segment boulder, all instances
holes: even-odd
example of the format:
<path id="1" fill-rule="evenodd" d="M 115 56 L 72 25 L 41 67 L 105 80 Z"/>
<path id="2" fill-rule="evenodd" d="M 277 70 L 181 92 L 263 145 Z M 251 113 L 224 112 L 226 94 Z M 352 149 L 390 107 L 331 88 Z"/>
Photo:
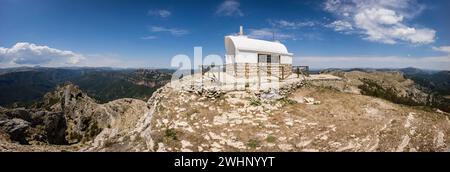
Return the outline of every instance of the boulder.
<path id="1" fill-rule="evenodd" d="M 28 122 L 22 119 L 17 118 L 13 118 L 11 119 L 4 119 L 0 121 L 0 128 L 3 132 L 7 133 L 12 140 L 17 141 L 22 144 L 28 144 L 27 137 L 25 137 L 29 134 L 27 132 L 30 127 L 31 123 Z"/>

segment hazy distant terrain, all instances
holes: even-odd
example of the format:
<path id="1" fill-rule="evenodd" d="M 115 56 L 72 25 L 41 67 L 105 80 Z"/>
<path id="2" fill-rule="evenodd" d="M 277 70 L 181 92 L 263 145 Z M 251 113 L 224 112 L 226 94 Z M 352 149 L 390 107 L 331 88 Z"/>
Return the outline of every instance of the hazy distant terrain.
<path id="1" fill-rule="evenodd" d="M 147 70 L 125 69 L 97 68 L 14 68 L 10 69 L 0 69 L 0 106 L 18 106 L 31 105 L 42 98 L 44 94 L 55 89 L 57 85 L 69 82 L 79 86 L 83 90 L 90 96 L 101 102 L 106 102 L 121 98 L 133 98 L 145 100 L 149 98 L 154 91 L 168 82 L 171 78 L 171 74 L 169 70 Z"/>
<path id="2" fill-rule="evenodd" d="M 13 105 L 18 106 L 30 105 L 41 99 L 45 93 L 54 90 L 56 86 L 66 82 L 70 82 L 78 86 L 90 96 L 102 103 L 121 98 L 134 98 L 143 100 L 147 100 L 156 89 L 166 84 L 171 78 L 172 70 L 167 70 L 163 69 L 155 70 L 121 69 L 105 68 L 57 68 L 24 67 L 18 68 L 0 69 L 0 106 L 12 107 Z M 448 99 L 450 95 L 450 71 L 434 71 L 422 70 L 414 68 L 405 68 L 403 69 L 348 69 L 342 71 L 398 71 L 403 73 L 406 78 L 413 80 L 416 84 L 420 85 L 425 92 L 443 97 Z M 321 70 L 321 72 L 337 71 L 338 69 Z"/>

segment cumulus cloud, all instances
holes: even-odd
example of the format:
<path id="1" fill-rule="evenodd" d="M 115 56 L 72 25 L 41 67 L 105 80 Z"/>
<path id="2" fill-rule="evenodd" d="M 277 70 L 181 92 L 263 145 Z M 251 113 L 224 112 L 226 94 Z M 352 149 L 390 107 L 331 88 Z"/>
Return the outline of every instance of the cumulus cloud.
<path id="1" fill-rule="evenodd" d="M 155 26 L 154 26 L 150 28 L 150 31 L 155 32 L 167 32 L 173 35 L 174 36 L 182 36 L 190 33 L 189 32 L 189 31 L 182 29 L 174 28 L 170 28 Z"/>
<path id="2" fill-rule="evenodd" d="M 149 10 L 147 14 L 151 16 L 161 17 L 162 18 L 166 18 L 171 16 L 171 12 L 167 10 L 161 9 L 155 9 L 153 10 Z"/>
<path id="3" fill-rule="evenodd" d="M 59 66 L 63 66 L 76 65 L 86 59 L 82 54 L 75 53 L 71 51 L 55 49 L 47 46 L 42 46 L 26 42 L 19 42 L 10 48 L 0 47 L 0 62 L 2 66 L 11 65 L 40 65 Z"/>
<path id="4" fill-rule="evenodd" d="M 433 43 L 436 38 L 436 31 L 432 29 L 424 27 L 414 27 L 407 24 L 407 19 L 410 20 L 419 14 L 425 7 L 414 0 L 326 0 L 324 6 L 325 10 L 335 15 L 339 19 L 327 25 L 336 31 L 345 33 L 351 30 L 357 30 L 357 32 L 351 32 L 363 35 L 364 39 L 375 42 L 379 42 L 387 44 L 395 44 L 399 42 L 403 42 L 415 44 L 426 44 Z"/>
<path id="5" fill-rule="evenodd" d="M 436 51 L 442 52 L 450 54 L 450 46 L 441 46 L 439 47 L 433 47 L 432 49 Z"/>
<path id="6" fill-rule="evenodd" d="M 3 47 L 0 47 L 0 63 L 6 60 L 6 55 L 4 54 L 6 54 L 8 49 Z"/>
<path id="7" fill-rule="evenodd" d="M 220 4 L 216 11 L 216 14 L 224 16 L 236 16 L 240 17 L 245 15 L 244 14 L 240 8 L 240 2 L 239 2 L 236 0 L 225 0 L 224 2 Z"/>
<path id="8" fill-rule="evenodd" d="M 67 50 L 62 50 L 42 45 L 37 45 L 32 43 L 24 42 L 19 42 L 14 45 L 10 48 L 0 47 L 0 68 L 7 67 L 35 66 L 52 67 L 147 67 L 143 64 L 152 64 L 153 62 L 144 63 L 141 61 L 136 61 L 128 59 L 122 59 L 119 55 L 111 54 L 104 55 L 106 54 L 85 55 Z"/>
<path id="9" fill-rule="evenodd" d="M 414 67 L 423 69 L 444 70 L 450 70 L 450 56 L 428 57 L 413 58 L 411 57 L 398 57 L 392 56 L 394 57 L 297 57 L 295 60 L 296 64 L 307 65 L 313 68 L 399 68 Z"/>
<path id="10" fill-rule="evenodd" d="M 329 24 L 325 25 L 327 27 L 332 28 L 336 31 L 343 31 L 341 32 L 348 31 L 352 31 L 353 29 L 353 28 L 352 24 L 346 21 L 340 20 L 336 20 L 338 21 L 335 21 Z"/>
<path id="11" fill-rule="evenodd" d="M 291 39 L 295 39 L 295 36 L 290 34 L 283 33 L 280 31 L 267 28 L 263 28 L 261 29 L 249 29 L 248 37 L 258 39 L 271 40 L 275 37 L 276 40 L 282 40 Z"/>

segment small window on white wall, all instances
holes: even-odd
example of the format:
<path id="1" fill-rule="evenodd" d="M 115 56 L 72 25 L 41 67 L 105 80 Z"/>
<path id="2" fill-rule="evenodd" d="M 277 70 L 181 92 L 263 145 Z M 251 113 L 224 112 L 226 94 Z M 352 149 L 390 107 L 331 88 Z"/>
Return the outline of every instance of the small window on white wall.
<path id="1" fill-rule="evenodd" d="M 280 63 L 280 55 L 272 55 L 271 62 L 274 63 Z"/>
<path id="2" fill-rule="evenodd" d="M 258 63 L 269 63 L 270 61 L 270 55 L 264 54 L 258 54 Z"/>
<path id="3" fill-rule="evenodd" d="M 262 54 L 258 54 L 258 63 L 279 63 L 280 61 L 280 56 L 278 55 L 274 55 Z"/>

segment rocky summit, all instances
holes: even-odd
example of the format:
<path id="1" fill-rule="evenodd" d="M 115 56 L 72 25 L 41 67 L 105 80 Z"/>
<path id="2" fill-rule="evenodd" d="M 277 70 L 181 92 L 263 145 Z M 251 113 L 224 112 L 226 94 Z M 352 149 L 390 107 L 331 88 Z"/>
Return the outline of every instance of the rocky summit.
<path id="1" fill-rule="evenodd" d="M 179 89 L 172 87 L 170 83 L 158 89 L 147 102 L 134 99 L 119 99 L 102 104 L 98 103 L 74 85 L 70 84 L 60 86 L 53 91 L 46 94 L 41 102 L 30 108 L 0 109 L 0 151 L 184 151 L 305 151 L 309 152 L 322 151 L 450 151 L 450 123 L 449 114 L 442 108 L 449 105 L 433 95 L 401 74 L 392 72 L 332 71 L 326 74 L 342 78 L 338 80 L 323 80 L 313 75 L 292 86 L 282 94 L 269 93 L 256 93 L 245 91 L 229 91 L 218 94 L 208 94 L 190 89 Z"/>
<path id="2" fill-rule="evenodd" d="M 89 145 L 95 146 L 100 142 L 106 145 L 108 140 L 103 140 L 103 136 L 109 137 L 113 138 L 117 136 L 132 133 L 136 126 L 138 121 L 149 109 L 147 105 L 144 101 L 133 99 L 120 99 L 103 104 L 99 104 L 85 94 L 75 85 L 70 84 L 56 88 L 56 90 L 45 95 L 43 101 L 32 109 L 17 108 L 15 109 L 0 109 L 0 129 L 2 140 L 0 148 L 3 151 L 77 151 Z"/>

